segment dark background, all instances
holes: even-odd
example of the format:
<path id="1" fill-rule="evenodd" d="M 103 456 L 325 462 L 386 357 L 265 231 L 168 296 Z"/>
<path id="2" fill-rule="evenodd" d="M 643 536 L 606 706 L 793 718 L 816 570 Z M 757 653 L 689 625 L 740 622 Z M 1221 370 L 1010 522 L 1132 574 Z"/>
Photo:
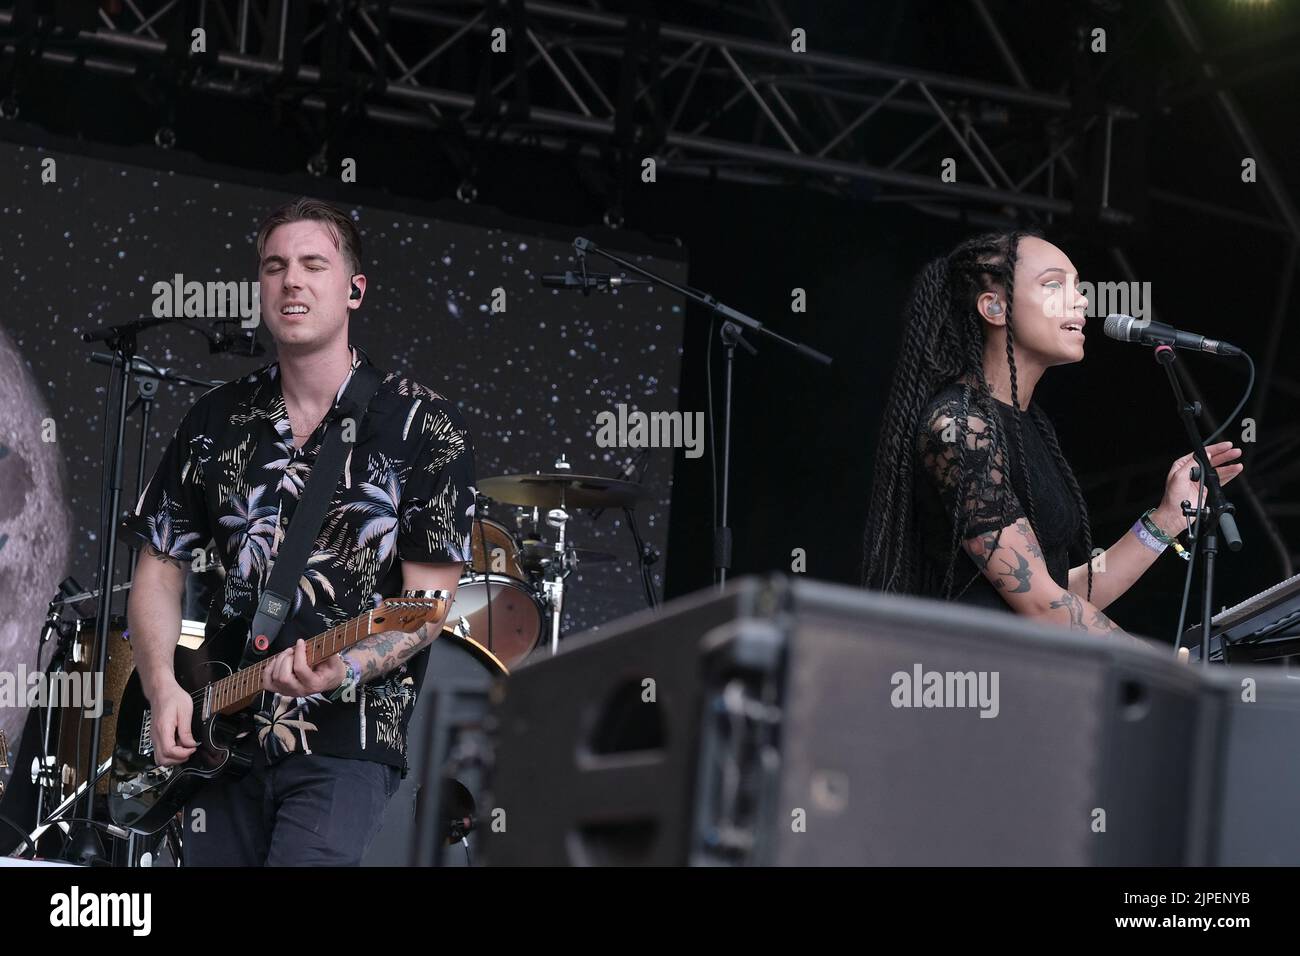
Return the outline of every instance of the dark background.
<path id="1" fill-rule="evenodd" d="M 857 582 L 872 460 L 908 282 L 924 261 L 992 220 L 1038 223 L 1091 281 L 1123 280 L 1110 249 L 1122 246 L 1140 281 L 1151 281 L 1158 319 L 1229 340 L 1277 363 L 1262 411 L 1255 405 L 1259 442 L 1246 448 L 1247 475 L 1230 486 L 1247 549 L 1221 560 L 1220 604 L 1231 604 L 1289 575 L 1297 529 L 1293 359 L 1300 346 L 1289 321 L 1275 343 L 1268 331 L 1288 270 L 1289 232 L 1260 226 L 1270 208 L 1263 183 L 1241 183 L 1241 149 L 1212 100 L 1219 87 L 1236 96 L 1283 192 L 1297 192 L 1294 42 L 1300 31 L 1297 10 L 1286 4 L 1187 3 L 1209 48 L 1198 59 L 1179 41 L 1165 3 L 1099 2 L 989 4 L 1033 88 L 1127 105 L 1141 118 L 1117 127 L 1110 201 L 1135 215 L 1128 225 L 1107 224 L 1095 209 L 1102 173 L 1096 136 L 1083 138 L 1069 154 L 1078 172 L 1076 215 L 1051 219 L 1006 208 L 948 203 L 942 215 L 898 191 L 853 182 L 831 189 L 795 175 L 757 183 L 663 171 L 655 184 L 643 184 L 611 158 L 501 143 L 452 129 L 434 134 L 356 119 L 336 149 L 357 159 L 364 187 L 382 191 L 397 209 L 407 202 L 450 200 L 468 176 L 474 181 L 477 207 L 554 224 L 559 235 L 592 234 L 612 207 L 623 213 L 623 233 L 682 247 L 693 285 L 834 357 L 829 373 L 758 339 L 759 355 L 737 357 L 732 502 L 736 574 L 790 568 L 792 548 L 804 548 L 812 577 Z M 0 128 L 0 138 L 130 147 L 164 165 L 188 155 L 328 197 L 354 189 L 302 173 L 319 144 L 302 118 L 268 105 L 188 92 L 177 109 L 160 104 L 149 77 L 95 77 L 44 64 L 31 68 L 19 121 Z M 1187 449 L 1163 375 L 1145 350 L 1103 339 L 1098 321 L 1089 326 L 1086 361 L 1050 371 L 1034 396 L 1052 417 L 1089 500 L 1095 544 L 1107 547 L 1160 498 L 1168 465 Z M 969 3 L 929 1 L 805 2 L 781 5 L 823 50 L 1008 84 L 1013 81 Z M 712 577 L 709 457 L 689 461 L 677 454 L 666 586 L 670 597 L 707 586 Z M 1181 586 L 1181 562 L 1166 556 L 1111 612 L 1125 628 L 1171 638 Z M 751 3 L 667 2 L 652 5 L 664 19 L 779 41 Z M 685 411 L 705 409 L 709 316 L 692 306 L 686 313 L 680 402 Z M 1218 417 L 1234 407 L 1246 380 L 1239 364 L 1184 353 L 1182 359 Z M 883 115 L 863 158 L 881 164 L 916 134 L 904 119 Z M 956 148 L 937 139 L 909 161 L 911 169 L 933 173 Z M 1091 57 L 1079 48 L 1079 31 L 1100 24 L 1108 30 L 1110 53 Z M 1242 212 L 1237 222 L 1167 197 L 1173 192 Z M 171 152 L 150 145 L 164 114 L 178 135 Z M 1046 144 L 1025 129 L 1025 160 L 1046 155 Z M 808 313 L 790 313 L 793 287 L 808 290 Z M 1218 83 L 1206 82 L 1198 66 L 1205 57 L 1220 71 Z M 719 349 L 713 349 L 714 387 L 720 384 Z M 1259 515 L 1269 515 L 1276 545 Z M 734 121 L 755 124 L 752 110 Z"/>

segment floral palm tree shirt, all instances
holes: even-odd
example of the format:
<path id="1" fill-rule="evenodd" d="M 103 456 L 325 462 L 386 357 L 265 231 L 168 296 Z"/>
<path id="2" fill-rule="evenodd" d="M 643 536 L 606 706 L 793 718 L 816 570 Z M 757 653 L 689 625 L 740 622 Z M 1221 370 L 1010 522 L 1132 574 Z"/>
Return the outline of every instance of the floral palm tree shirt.
<path id="1" fill-rule="evenodd" d="M 293 608 L 274 644 L 280 650 L 360 614 L 402 591 L 401 561 L 442 563 L 467 561 L 474 506 L 472 441 L 457 407 L 441 395 L 395 373 L 386 374 L 360 423 L 341 418 L 339 401 L 352 375 L 340 387 L 334 407 L 300 449 L 294 446 L 276 362 L 203 394 L 187 413 L 123 530 L 136 546 L 146 542 L 165 555 L 190 563 L 212 539 L 225 569 L 225 583 L 208 616 L 208 638 L 237 616 L 250 620 L 329 427 L 355 428 L 353 443 L 314 547 L 298 582 Z M 392 672 L 358 689 L 355 700 L 332 702 L 320 694 L 300 699 L 265 693 L 252 727 L 271 762 L 295 751 L 364 759 L 405 768 L 407 729 L 429 655 L 424 650 Z M 353 348 L 352 370 L 370 360 Z"/>

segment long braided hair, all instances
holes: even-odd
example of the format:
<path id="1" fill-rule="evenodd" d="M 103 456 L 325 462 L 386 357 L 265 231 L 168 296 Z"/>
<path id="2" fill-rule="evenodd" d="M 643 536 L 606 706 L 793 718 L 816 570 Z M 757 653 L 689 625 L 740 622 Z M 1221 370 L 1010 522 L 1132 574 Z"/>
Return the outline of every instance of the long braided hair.
<path id="1" fill-rule="evenodd" d="M 906 305 L 903 341 L 887 401 L 876 455 L 868 520 L 863 539 L 863 586 L 885 591 L 920 593 L 925 585 L 914 497 L 914 480 L 918 460 L 917 441 L 924 411 L 936 394 L 954 382 L 961 382 L 960 408 L 954 419 L 956 430 L 955 489 L 947 563 L 938 592 L 952 599 L 954 570 L 964 524 L 960 509 L 977 482 L 988 482 L 991 476 L 973 474 L 965 455 L 971 406 L 988 422 L 993 453 L 986 458 L 986 470 L 1004 449 L 997 405 L 983 369 L 984 324 L 975 306 L 978 296 L 1000 285 L 1005 293 L 1006 338 L 1017 460 L 1030 527 L 1038 534 L 1035 503 L 1025 467 L 1022 420 L 1019 398 L 1013 321 L 1014 277 L 1019 240 L 1033 231 L 980 234 L 961 243 L 948 254 L 929 261 L 916 278 Z M 1093 579 L 1091 535 L 1086 506 L 1075 475 L 1062 454 L 1050 421 L 1036 404 L 1030 410 L 1079 510 L 1088 580 L 1087 597 L 1090 601 Z"/>

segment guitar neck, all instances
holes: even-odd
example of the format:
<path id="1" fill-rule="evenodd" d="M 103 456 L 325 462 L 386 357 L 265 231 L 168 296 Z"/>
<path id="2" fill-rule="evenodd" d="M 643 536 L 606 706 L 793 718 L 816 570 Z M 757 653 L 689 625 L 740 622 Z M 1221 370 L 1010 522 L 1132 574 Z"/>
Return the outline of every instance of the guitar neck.
<path id="1" fill-rule="evenodd" d="M 208 685 L 210 711 L 214 713 L 232 713 L 247 707 L 263 690 L 264 674 L 273 661 L 273 656 Z M 343 652 L 370 635 L 373 610 L 331 628 L 306 641 L 306 662 L 313 667 L 331 656 Z"/>

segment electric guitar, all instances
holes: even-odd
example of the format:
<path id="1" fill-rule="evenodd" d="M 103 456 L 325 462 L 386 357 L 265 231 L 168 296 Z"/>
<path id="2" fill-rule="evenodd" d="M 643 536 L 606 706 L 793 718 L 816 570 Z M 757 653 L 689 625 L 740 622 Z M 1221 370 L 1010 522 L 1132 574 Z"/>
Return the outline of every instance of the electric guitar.
<path id="1" fill-rule="evenodd" d="M 120 701 L 108 796 L 110 815 L 116 824 L 141 834 L 152 834 L 166 825 L 206 781 L 222 774 L 243 775 L 252 765 L 256 735 L 251 730 L 251 706 L 263 693 L 263 675 L 273 656 L 239 670 L 250 622 L 237 618 L 177 665 L 177 680 L 194 700 L 191 732 L 199 747 L 184 763 L 161 767 L 153 761 L 150 706 L 136 672 L 129 678 Z M 442 621 L 450 605 L 449 591 L 406 591 L 401 598 L 384 599 L 381 605 L 306 641 L 306 660 L 313 666 L 370 636 L 389 631 L 413 632 L 424 624 Z"/>

